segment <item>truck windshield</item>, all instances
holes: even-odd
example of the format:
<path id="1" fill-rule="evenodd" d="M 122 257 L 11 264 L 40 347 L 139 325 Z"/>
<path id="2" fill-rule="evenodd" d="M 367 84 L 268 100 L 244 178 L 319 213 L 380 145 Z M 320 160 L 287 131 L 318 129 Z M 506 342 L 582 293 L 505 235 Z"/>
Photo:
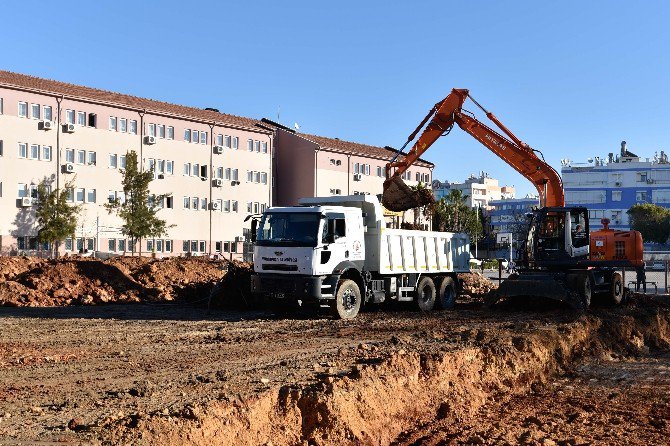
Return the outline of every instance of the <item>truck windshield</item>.
<path id="1" fill-rule="evenodd" d="M 264 214 L 260 223 L 257 236 L 257 245 L 262 246 L 308 246 L 313 247 L 317 245 L 317 238 L 319 226 L 321 219 L 321 214 L 312 212 L 308 213 L 280 212 L 269 212 Z"/>

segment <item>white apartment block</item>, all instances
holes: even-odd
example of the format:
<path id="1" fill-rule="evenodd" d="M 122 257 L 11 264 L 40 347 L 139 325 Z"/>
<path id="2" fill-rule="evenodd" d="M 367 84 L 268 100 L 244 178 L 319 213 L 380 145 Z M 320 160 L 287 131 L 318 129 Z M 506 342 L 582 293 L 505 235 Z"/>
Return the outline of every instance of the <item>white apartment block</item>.
<path id="1" fill-rule="evenodd" d="M 262 212 L 273 200 L 272 192 L 274 139 L 273 131 L 260 126 L 257 120 L 220 113 L 214 109 L 203 110 L 12 73 L 0 70 L 0 253 L 38 249 L 32 203 L 39 183 L 44 179 L 54 187 L 63 187 L 70 179 L 75 183 L 69 199 L 84 206 L 75 238 L 67 241 L 62 248 L 64 252 L 95 250 L 121 254 L 131 250 L 128 241 L 120 232 L 121 221 L 115 215 L 109 215 L 104 206 L 112 197 L 123 199 L 120 169 L 124 169 L 126 153 L 133 150 L 138 153 L 143 169 L 154 170 L 155 179 L 150 186 L 152 194 L 170 194 L 159 214 L 171 227 L 166 236 L 155 240 L 143 240 L 142 251 L 153 252 L 157 255 L 214 254 L 239 257 L 246 224 L 243 219 L 250 213 Z"/>
<path id="2" fill-rule="evenodd" d="M 439 180 L 434 180 L 432 186 L 435 197 L 438 200 L 448 195 L 451 190 L 460 190 L 465 198 L 468 206 L 473 207 L 477 207 L 488 210 L 492 210 L 493 208 L 490 203 L 493 200 L 497 200 L 514 198 L 516 189 L 512 186 L 500 186 L 498 180 L 490 177 L 488 173 L 482 171 L 477 175 L 471 174 L 468 179 L 461 183 L 440 182 Z"/>

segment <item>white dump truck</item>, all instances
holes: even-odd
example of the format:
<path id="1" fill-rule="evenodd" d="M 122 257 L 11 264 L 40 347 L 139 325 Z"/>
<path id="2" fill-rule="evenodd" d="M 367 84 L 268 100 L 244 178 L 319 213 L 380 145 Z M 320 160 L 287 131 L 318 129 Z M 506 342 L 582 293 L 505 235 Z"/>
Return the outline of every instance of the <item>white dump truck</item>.
<path id="1" fill-rule="evenodd" d="M 465 233 L 433 232 L 387 228 L 382 207 L 375 196 L 366 195 L 302 198 L 296 207 L 269 207 L 260 218 L 252 221 L 252 233 L 255 237 L 254 258 L 254 272 L 251 286 L 252 292 L 269 298 L 275 307 L 288 308 L 297 304 L 323 307 L 328 305 L 335 317 L 346 319 L 355 317 L 363 304 L 378 303 L 390 300 L 413 302 L 420 310 L 427 311 L 434 307 L 449 308 L 453 306 L 460 287 L 456 273 L 469 271 L 469 238 Z"/>

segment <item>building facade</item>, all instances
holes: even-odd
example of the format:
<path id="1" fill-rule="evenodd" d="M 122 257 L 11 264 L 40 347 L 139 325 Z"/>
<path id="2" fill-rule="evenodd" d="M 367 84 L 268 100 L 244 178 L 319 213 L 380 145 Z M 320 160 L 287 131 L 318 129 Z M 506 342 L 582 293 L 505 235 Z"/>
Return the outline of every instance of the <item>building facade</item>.
<path id="1" fill-rule="evenodd" d="M 490 177 L 487 172 L 481 172 L 478 176 L 473 174 L 467 179 L 461 183 L 440 182 L 439 180 L 433 180 L 432 185 L 434 196 L 438 200 L 448 195 L 453 190 L 459 190 L 466 199 L 466 203 L 471 207 L 478 207 L 485 210 L 491 209 L 490 201 L 495 200 L 500 200 L 504 198 L 513 198 L 515 194 L 515 190 L 513 186 L 500 186 L 498 180 Z"/>
<path id="2" fill-rule="evenodd" d="M 38 249 L 33 205 L 39 183 L 44 181 L 52 188 L 64 188 L 68 182 L 73 183 L 69 201 L 83 205 L 75 238 L 65 242 L 65 253 L 92 250 L 122 253 L 131 250 L 129 242 L 120 232 L 121 220 L 105 211 L 104 204 L 115 198 L 123 199 L 120 170 L 124 168 L 127 152 L 136 151 L 142 168 L 154 171 L 154 181 L 149 185 L 152 193 L 169 195 L 158 214 L 171 225 L 166 236 L 153 240 L 143 240 L 141 250 L 159 255 L 204 254 L 230 255 L 241 249 L 245 215 L 262 210 L 272 202 L 273 155 L 274 147 L 273 132 L 258 125 L 260 121 L 220 113 L 216 110 L 187 107 L 7 72 L 0 71 L 0 253 Z"/>
<path id="3" fill-rule="evenodd" d="M 584 206 L 589 209 L 589 225 L 591 229 L 600 228 L 602 218 L 610 218 L 610 226 L 616 229 L 630 229 L 630 222 L 627 212 L 631 206 L 640 203 L 651 203 L 670 208 L 670 165 L 667 154 L 662 151 L 651 158 L 642 158 L 627 150 L 625 140 L 618 154 L 609 153 L 607 157 L 594 157 L 586 163 L 574 163 L 569 160 L 563 160 L 561 172 L 567 205 Z"/>
<path id="4" fill-rule="evenodd" d="M 529 195 L 523 198 L 512 198 L 497 200 L 492 200 L 489 205 L 493 208 L 489 211 L 490 221 L 489 220 L 491 234 L 506 233 L 512 233 L 516 235 L 523 234 L 524 239 L 528 225 L 526 214 L 530 212 L 535 208 L 539 207 L 539 197 Z M 518 235 L 514 240 L 518 240 Z"/>
<path id="5" fill-rule="evenodd" d="M 282 206 L 296 205 L 299 198 L 317 196 L 348 195 L 367 194 L 382 195 L 385 178 L 385 166 L 396 153 L 392 149 L 367 145 L 338 139 L 300 133 L 264 119 L 266 124 L 275 126 L 276 154 L 276 167 L 278 174 L 276 197 L 276 204 Z M 403 178 L 408 186 L 415 186 L 420 183 L 430 185 L 434 165 L 424 160 L 418 160 L 404 173 Z M 413 221 L 413 215 L 410 210 L 405 216 L 406 220 Z M 419 222 L 425 224 L 425 219 L 421 218 Z"/>

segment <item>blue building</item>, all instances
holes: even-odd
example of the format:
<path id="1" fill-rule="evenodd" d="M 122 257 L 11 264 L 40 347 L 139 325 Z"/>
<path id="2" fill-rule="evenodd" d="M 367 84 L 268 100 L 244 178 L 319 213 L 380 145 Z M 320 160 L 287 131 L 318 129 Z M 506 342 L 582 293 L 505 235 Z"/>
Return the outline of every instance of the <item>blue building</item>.
<path id="1" fill-rule="evenodd" d="M 650 159 L 642 158 L 627 150 L 624 140 L 619 154 L 609 153 L 607 157 L 589 159 L 587 164 L 574 163 L 569 160 L 562 160 L 561 174 L 563 181 L 567 206 L 579 205 L 589 208 L 589 224 L 592 230 L 601 228 L 601 218 L 609 218 L 611 222 L 610 226 L 616 229 L 631 229 L 627 212 L 634 204 L 651 203 L 670 208 L 670 165 L 667 154 L 662 151 Z"/>
<path id="2" fill-rule="evenodd" d="M 524 198 L 514 198 L 497 200 L 493 200 L 489 203 L 493 209 L 489 212 L 490 220 L 490 230 L 492 234 L 505 233 L 513 233 L 514 240 L 525 239 L 528 224 L 526 216 L 532 209 L 539 206 L 539 198 L 536 196 L 527 196 Z"/>

